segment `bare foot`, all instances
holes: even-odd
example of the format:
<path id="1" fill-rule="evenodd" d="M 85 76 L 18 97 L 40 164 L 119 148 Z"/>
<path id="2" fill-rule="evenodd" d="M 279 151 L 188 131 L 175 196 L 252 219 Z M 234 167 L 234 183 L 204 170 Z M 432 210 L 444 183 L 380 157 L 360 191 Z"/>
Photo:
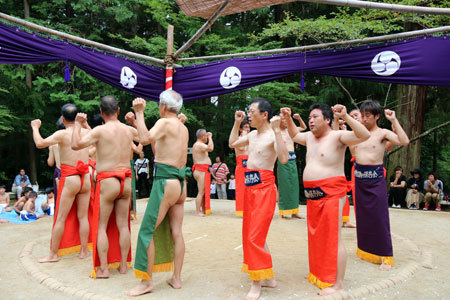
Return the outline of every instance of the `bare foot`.
<path id="1" fill-rule="evenodd" d="M 349 222 L 343 222 L 342 227 L 347 228 L 356 228 L 356 225 Z"/>
<path id="2" fill-rule="evenodd" d="M 271 279 L 266 279 L 261 281 L 261 285 L 262 287 L 275 288 L 277 287 L 277 283 L 275 279 L 276 278 L 269 278 Z"/>
<path id="3" fill-rule="evenodd" d="M 126 295 L 131 296 L 138 296 L 149 293 L 153 290 L 154 286 L 151 280 L 142 280 L 140 284 L 134 288 L 130 290 L 125 292 Z"/>
<path id="4" fill-rule="evenodd" d="M 87 250 L 81 250 L 79 256 L 80 259 L 83 259 L 89 256 L 89 254 Z"/>
<path id="5" fill-rule="evenodd" d="M 279 216 L 283 219 L 291 219 L 285 215 L 284 215 Z"/>
<path id="6" fill-rule="evenodd" d="M 196 214 L 201 217 L 206 217 L 206 214 L 199 212 Z"/>
<path id="7" fill-rule="evenodd" d="M 57 254 L 56 255 L 54 254 L 49 254 L 48 256 L 40 259 L 38 261 L 41 263 L 58 262 L 59 260 L 59 258 Z"/>
<path id="8" fill-rule="evenodd" d="M 292 218 L 305 219 L 305 217 L 299 214 L 292 214 Z"/>
<path id="9" fill-rule="evenodd" d="M 382 263 L 379 268 L 381 270 L 385 271 L 389 271 L 391 270 L 392 266 L 388 264 Z"/>
<path id="10" fill-rule="evenodd" d="M 122 264 L 121 262 L 118 269 L 118 270 L 120 274 L 127 274 L 128 270 L 128 268 L 127 263 Z"/>
<path id="11" fill-rule="evenodd" d="M 97 268 L 96 273 L 96 278 L 103 279 L 109 278 L 109 271 L 106 267 L 106 270 L 102 270 L 99 266 L 99 268 Z"/>
<path id="12" fill-rule="evenodd" d="M 172 275 L 172 277 L 166 281 L 172 288 L 176 289 L 180 289 L 181 287 L 181 281 L 179 279 L 175 279 Z"/>
<path id="13" fill-rule="evenodd" d="M 323 296 L 330 295 L 343 290 L 343 287 L 338 287 L 335 285 L 330 287 L 329 287 L 322 290 L 318 292 L 318 295 Z"/>
<path id="14" fill-rule="evenodd" d="M 245 299 L 246 300 L 258 300 L 261 294 L 261 282 L 259 281 L 253 281 L 252 284 L 251 288 Z"/>

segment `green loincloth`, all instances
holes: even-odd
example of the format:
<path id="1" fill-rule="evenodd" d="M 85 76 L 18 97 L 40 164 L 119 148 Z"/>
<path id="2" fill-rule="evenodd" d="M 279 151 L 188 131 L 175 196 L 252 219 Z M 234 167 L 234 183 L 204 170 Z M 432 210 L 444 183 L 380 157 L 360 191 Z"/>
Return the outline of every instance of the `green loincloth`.
<path id="1" fill-rule="evenodd" d="M 154 176 L 152 188 L 150 196 L 141 226 L 139 231 L 137 245 L 135 263 L 135 276 L 140 279 L 151 280 L 147 272 L 148 257 L 147 253 L 147 249 L 153 237 L 155 249 L 155 257 L 152 272 L 167 272 L 173 270 L 173 260 L 174 252 L 173 241 L 170 228 L 169 218 L 168 213 L 155 231 L 155 227 L 161 202 L 163 198 L 166 180 L 171 179 L 179 179 L 181 186 L 181 190 L 183 190 L 186 173 L 189 172 L 186 167 L 180 169 L 164 164 L 154 163 Z"/>
<path id="2" fill-rule="evenodd" d="M 289 152 L 290 159 L 287 164 L 281 164 L 278 160 L 277 163 L 278 187 L 279 191 L 279 215 L 289 215 L 298 213 L 299 205 L 299 184 L 297 167 L 295 157 L 295 152 Z"/>

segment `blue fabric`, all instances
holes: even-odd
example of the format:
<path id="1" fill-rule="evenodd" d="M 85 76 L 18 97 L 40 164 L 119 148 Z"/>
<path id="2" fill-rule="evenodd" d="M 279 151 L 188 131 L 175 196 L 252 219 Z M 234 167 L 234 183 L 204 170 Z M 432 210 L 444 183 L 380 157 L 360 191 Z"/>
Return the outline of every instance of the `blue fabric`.
<path id="1" fill-rule="evenodd" d="M 12 223 L 21 224 L 34 222 L 36 220 L 31 220 L 27 221 L 21 220 L 20 215 L 19 217 L 15 211 L 10 211 L 12 212 L 4 212 L 0 214 L 0 219 L 5 219 L 9 221 L 9 223 Z"/>
<path id="2" fill-rule="evenodd" d="M 27 185 L 30 185 L 30 182 L 28 176 L 26 175 L 23 176 L 26 180 L 27 181 L 21 181 L 22 175 L 18 174 L 15 178 L 14 183 L 18 186 L 24 183 L 25 182 L 26 182 Z"/>

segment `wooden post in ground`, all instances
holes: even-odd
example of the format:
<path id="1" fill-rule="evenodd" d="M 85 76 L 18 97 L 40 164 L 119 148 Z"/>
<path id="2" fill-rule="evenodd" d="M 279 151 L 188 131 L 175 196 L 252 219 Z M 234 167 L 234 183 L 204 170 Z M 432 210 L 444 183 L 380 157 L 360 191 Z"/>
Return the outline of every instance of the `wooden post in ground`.
<path id="1" fill-rule="evenodd" d="M 173 64 L 174 60 L 173 56 L 174 52 L 174 28 L 173 24 L 168 26 L 167 37 L 167 50 L 165 59 L 166 67 L 165 86 L 165 90 L 172 90 L 173 84 Z"/>

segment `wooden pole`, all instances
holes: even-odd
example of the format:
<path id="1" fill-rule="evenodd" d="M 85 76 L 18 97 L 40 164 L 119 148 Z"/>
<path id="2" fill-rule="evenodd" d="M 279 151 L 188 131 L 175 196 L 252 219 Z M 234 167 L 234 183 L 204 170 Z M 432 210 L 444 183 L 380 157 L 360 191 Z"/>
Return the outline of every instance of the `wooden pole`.
<path id="1" fill-rule="evenodd" d="M 76 43 L 93 47 L 107 51 L 115 53 L 122 54 L 126 56 L 135 58 L 157 64 L 163 65 L 165 64 L 164 60 L 144 55 L 129 51 L 99 43 L 65 33 L 61 32 L 38 25 L 21 19 L 10 16 L 0 12 L 0 19 L 1 19 L 38 31 L 51 35 L 57 36 L 65 40 L 72 41 Z"/>
<path id="2" fill-rule="evenodd" d="M 215 59 L 228 58 L 244 56 L 251 56 L 265 54 L 274 54 L 290 52 L 298 52 L 302 51 L 319 49 L 353 45 L 356 44 L 360 44 L 377 42 L 389 40 L 405 38 L 430 34 L 442 32 L 446 32 L 450 31 L 450 26 L 445 26 L 429 29 L 412 31 L 401 33 L 386 35 L 375 37 L 371 37 L 360 39 L 344 41 L 324 43 L 312 45 L 268 50 L 255 51 L 229 54 L 206 56 L 183 58 L 178 59 L 178 61 L 210 60 Z"/>
<path id="3" fill-rule="evenodd" d="M 217 10 L 204 24 L 183 46 L 175 52 L 174 56 L 173 54 L 175 61 L 179 56 L 180 54 L 184 52 L 191 47 L 193 43 L 201 37 L 207 29 L 209 29 L 212 25 L 226 8 L 230 5 L 233 0 L 225 0 L 223 3 Z"/>
<path id="4" fill-rule="evenodd" d="M 402 5 L 376 2 L 355 0 L 299 0 L 299 1 L 325 4 L 354 7 L 361 8 L 383 10 L 401 12 L 408 13 L 423 14 L 446 15 L 450 15 L 450 8 L 428 7 L 418 6 Z"/>
<path id="5" fill-rule="evenodd" d="M 173 65 L 174 37 L 174 28 L 173 24 L 168 26 L 167 37 L 167 41 L 166 64 L 166 71 L 165 86 L 165 90 L 172 90 L 173 84 Z"/>

